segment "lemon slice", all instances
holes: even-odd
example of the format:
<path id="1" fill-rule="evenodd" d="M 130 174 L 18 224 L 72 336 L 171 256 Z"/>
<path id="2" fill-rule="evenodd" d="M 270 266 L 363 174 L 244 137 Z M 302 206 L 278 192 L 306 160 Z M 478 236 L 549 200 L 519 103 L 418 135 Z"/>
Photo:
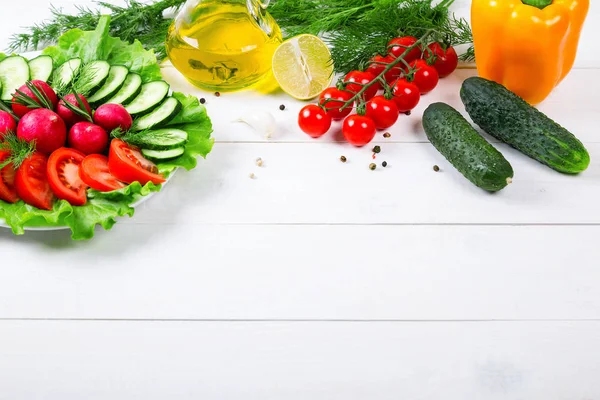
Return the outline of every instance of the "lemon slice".
<path id="1" fill-rule="evenodd" d="M 308 100 L 314 98 L 330 85 L 333 78 L 333 64 L 331 60 L 331 54 L 326 44 L 316 36 L 308 34 L 302 34 L 289 39 L 281 44 L 274 53 L 272 67 L 274 76 L 283 91 L 295 98 L 301 100 Z"/>

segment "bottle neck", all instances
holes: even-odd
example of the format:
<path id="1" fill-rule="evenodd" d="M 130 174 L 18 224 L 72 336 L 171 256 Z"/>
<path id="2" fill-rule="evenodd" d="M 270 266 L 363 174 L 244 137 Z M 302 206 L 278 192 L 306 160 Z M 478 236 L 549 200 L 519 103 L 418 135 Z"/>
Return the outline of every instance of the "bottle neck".
<path id="1" fill-rule="evenodd" d="M 252 16 L 258 25 L 266 34 L 270 36 L 272 32 L 271 26 L 266 20 L 266 15 L 265 17 L 266 10 L 271 0 L 246 0 L 246 3 L 249 14 Z"/>

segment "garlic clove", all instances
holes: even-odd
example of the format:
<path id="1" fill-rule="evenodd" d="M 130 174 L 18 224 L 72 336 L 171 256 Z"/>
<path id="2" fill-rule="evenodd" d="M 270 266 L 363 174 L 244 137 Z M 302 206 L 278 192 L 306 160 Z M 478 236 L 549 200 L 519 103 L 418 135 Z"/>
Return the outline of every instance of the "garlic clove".
<path id="1" fill-rule="evenodd" d="M 276 128 L 276 121 L 272 114 L 266 111 L 262 110 L 249 110 L 236 119 L 232 122 L 241 122 L 247 124 L 257 132 L 263 135 L 267 139 L 272 137 L 275 132 Z"/>

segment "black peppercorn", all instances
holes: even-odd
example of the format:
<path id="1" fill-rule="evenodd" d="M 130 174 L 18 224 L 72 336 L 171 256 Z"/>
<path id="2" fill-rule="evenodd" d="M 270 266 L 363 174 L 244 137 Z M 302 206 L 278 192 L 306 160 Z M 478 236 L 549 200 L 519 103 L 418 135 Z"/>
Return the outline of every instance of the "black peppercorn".
<path id="1" fill-rule="evenodd" d="M 340 158 L 340 161 L 345 163 L 347 160 L 347 158 L 346 157 L 342 155 Z"/>
<path id="2" fill-rule="evenodd" d="M 281 104 L 279 107 L 279 109 L 282 111 L 286 109 L 284 108 L 286 108 L 284 104 Z"/>
<path id="3" fill-rule="evenodd" d="M 200 100 L 199 100 L 201 104 L 205 104 L 206 102 L 205 98 L 200 98 Z"/>
<path id="4" fill-rule="evenodd" d="M 377 154 L 381 152 L 381 149 L 379 145 L 378 145 L 374 146 L 374 147 L 372 151 Z"/>
<path id="5" fill-rule="evenodd" d="M 433 168 L 434 171 L 437 172 L 441 169 L 439 167 L 438 165 L 434 165 Z"/>
<path id="6" fill-rule="evenodd" d="M 387 165 L 388 165 L 386 161 L 383 161 L 382 164 L 383 167 L 387 167 Z"/>

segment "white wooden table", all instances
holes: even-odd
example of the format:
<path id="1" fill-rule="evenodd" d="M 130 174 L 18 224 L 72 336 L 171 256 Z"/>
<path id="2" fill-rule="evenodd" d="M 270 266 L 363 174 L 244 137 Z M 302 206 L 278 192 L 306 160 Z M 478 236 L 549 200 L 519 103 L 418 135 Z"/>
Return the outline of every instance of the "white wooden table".
<path id="1" fill-rule="evenodd" d="M 383 148 L 376 163 L 386 160 L 390 166 L 370 172 L 371 148 L 356 149 L 341 142 L 335 133 L 314 141 L 299 131 L 294 122 L 301 105 L 280 94 L 269 97 L 248 93 L 220 96 L 193 91 L 171 67 L 163 71 L 174 88 L 206 97 L 217 143 L 209 157 L 190 173 L 179 172 L 162 192 L 108 232 L 99 231 L 91 242 L 71 242 L 68 232 L 30 233 L 18 238 L 0 229 L 0 400 L 35 399 L 295 399 L 299 400 L 400 399 L 497 399 L 600 400 L 600 132 L 600 58 L 595 37 L 600 33 L 600 7 L 594 0 L 585 29 L 576 68 L 540 109 L 575 133 L 589 149 L 593 161 L 588 171 L 576 178 L 559 174 L 502 145 L 498 146 L 515 168 L 515 183 L 497 195 L 485 194 L 463 179 L 428 143 L 418 121 L 426 105 L 439 99 L 462 109 L 457 93 L 462 80 L 476 71 L 463 69 L 441 83 L 440 88 L 426 97 L 411 117 L 403 117 L 387 140 L 379 133 L 375 142 Z M 1 6 L 0 48 L 4 48 L 10 34 L 49 15 L 49 1 L 22 0 Z M 272 111 L 278 121 L 278 132 L 268 141 L 246 126 L 229 122 L 242 107 L 258 107 Z M 467 16 L 470 2 L 457 0 L 456 13 Z M 72 10 L 74 1 L 52 2 Z M 260 169 L 254 162 L 259 156 L 266 162 Z"/>

